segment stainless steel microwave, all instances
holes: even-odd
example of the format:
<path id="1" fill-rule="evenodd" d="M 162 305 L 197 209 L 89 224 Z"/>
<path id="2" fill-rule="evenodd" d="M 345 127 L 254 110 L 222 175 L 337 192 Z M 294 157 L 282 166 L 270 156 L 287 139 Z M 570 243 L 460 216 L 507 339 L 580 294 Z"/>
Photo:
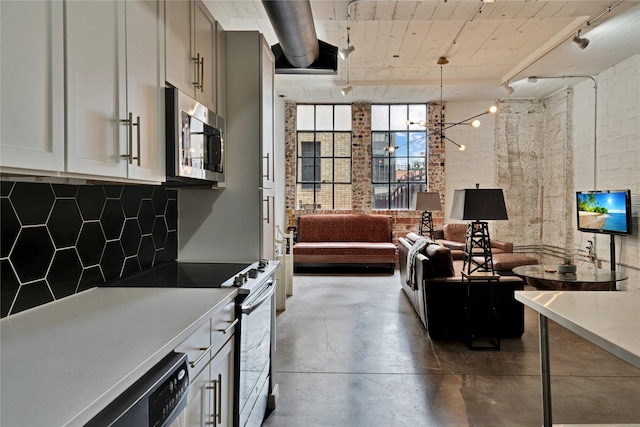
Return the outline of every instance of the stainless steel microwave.
<path id="1" fill-rule="evenodd" d="M 225 187 L 225 181 L 224 120 L 205 106 L 189 96 L 175 88 L 166 88 L 165 92 L 166 110 L 166 125 L 167 147 L 166 159 L 167 185 L 210 185 L 214 187 Z"/>

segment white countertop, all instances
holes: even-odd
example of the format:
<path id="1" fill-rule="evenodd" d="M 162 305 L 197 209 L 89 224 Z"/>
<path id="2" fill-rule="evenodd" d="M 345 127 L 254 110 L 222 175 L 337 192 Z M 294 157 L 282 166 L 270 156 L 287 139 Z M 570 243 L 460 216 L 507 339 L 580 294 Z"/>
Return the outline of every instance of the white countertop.
<path id="1" fill-rule="evenodd" d="M 0 425 L 9 427 L 18 426 L 46 426 L 83 425 L 171 351 L 216 312 L 233 300 L 237 294 L 237 289 L 123 288 L 96 288 L 0 320 Z"/>
<path id="2" fill-rule="evenodd" d="M 552 320 L 592 342 L 634 366 L 640 368 L 640 292 L 575 291 L 515 291 L 515 298 L 519 301 Z"/>

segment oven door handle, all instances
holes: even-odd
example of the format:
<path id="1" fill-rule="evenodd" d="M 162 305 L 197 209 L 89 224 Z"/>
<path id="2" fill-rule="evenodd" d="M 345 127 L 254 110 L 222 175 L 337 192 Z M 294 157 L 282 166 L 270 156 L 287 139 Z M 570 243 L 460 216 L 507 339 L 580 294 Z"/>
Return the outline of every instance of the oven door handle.
<path id="1" fill-rule="evenodd" d="M 264 292 L 264 295 L 250 305 L 243 305 L 241 308 L 242 314 L 246 315 L 250 315 L 252 312 L 258 308 L 270 298 L 275 292 L 275 288 L 273 280 L 271 280 L 267 283 L 267 287 L 271 287 L 268 291 Z"/>

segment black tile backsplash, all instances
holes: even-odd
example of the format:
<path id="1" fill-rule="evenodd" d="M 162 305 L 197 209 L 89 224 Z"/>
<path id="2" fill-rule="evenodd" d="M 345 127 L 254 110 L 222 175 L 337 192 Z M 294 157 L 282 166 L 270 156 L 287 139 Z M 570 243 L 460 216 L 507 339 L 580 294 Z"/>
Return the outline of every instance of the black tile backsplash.
<path id="1" fill-rule="evenodd" d="M 85 186 L 1 181 L 0 185 L 1 223 L 0 254 L 0 318 L 86 290 L 106 281 L 117 279 L 177 258 L 177 191 L 158 186 L 132 185 L 89 185 Z"/>

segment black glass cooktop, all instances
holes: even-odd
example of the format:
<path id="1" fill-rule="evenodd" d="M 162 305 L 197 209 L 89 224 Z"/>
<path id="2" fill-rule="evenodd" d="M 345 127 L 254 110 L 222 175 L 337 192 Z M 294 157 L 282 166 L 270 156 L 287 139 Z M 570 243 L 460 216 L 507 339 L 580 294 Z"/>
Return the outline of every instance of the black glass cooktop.
<path id="1" fill-rule="evenodd" d="M 168 264 L 163 265 L 146 270 L 129 277 L 101 285 L 104 287 L 170 287 L 193 288 L 215 288 L 219 287 L 226 281 L 232 278 L 252 264 L 247 263 L 193 263 L 173 262 Z"/>

